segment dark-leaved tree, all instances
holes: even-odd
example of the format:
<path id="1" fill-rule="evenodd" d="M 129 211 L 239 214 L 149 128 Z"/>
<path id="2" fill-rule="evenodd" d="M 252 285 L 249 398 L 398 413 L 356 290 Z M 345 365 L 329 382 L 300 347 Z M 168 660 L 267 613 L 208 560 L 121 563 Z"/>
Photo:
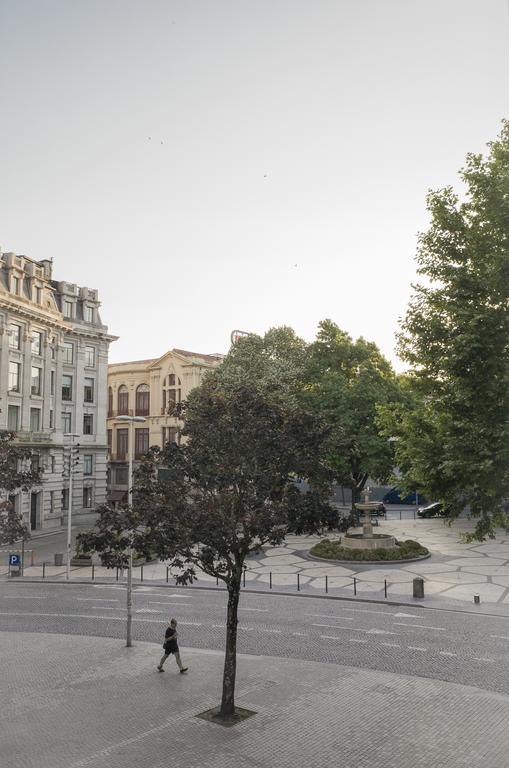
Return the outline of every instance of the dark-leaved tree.
<path id="1" fill-rule="evenodd" d="M 15 433 L 9 432 L 0 432 L 0 491 L 4 497 L 20 490 L 26 491 L 40 483 L 40 470 L 32 469 L 31 465 L 32 451 L 27 447 L 21 446 L 15 442 Z M 12 503 L 7 497 L 0 501 L 0 544 L 12 544 L 19 540 L 25 541 L 30 538 L 30 530 L 23 520 L 22 512 L 16 512 Z"/>

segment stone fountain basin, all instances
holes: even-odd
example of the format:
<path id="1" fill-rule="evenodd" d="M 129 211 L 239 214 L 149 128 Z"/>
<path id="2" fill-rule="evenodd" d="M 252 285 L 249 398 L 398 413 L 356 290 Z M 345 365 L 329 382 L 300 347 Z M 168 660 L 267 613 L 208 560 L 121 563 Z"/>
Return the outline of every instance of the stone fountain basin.
<path id="1" fill-rule="evenodd" d="M 356 549 L 371 550 L 385 548 L 392 548 L 397 546 L 395 537 L 387 534 L 374 534 L 371 536 L 367 537 L 362 534 L 353 534 L 343 536 L 341 540 L 341 544 L 344 548 L 351 549 Z"/>

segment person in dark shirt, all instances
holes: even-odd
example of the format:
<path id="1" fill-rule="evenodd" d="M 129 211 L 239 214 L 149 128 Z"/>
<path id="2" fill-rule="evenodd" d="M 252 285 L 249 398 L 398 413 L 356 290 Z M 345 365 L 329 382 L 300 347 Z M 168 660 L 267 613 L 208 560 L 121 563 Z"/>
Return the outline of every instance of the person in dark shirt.
<path id="1" fill-rule="evenodd" d="M 165 639 L 163 646 L 165 652 L 161 659 L 157 668 L 159 672 L 164 672 L 163 666 L 170 654 L 173 654 L 180 671 L 180 673 L 184 673 L 188 671 L 188 667 L 184 667 L 181 660 L 178 644 L 177 623 L 176 619 L 172 618 L 168 627 L 165 633 Z"/>

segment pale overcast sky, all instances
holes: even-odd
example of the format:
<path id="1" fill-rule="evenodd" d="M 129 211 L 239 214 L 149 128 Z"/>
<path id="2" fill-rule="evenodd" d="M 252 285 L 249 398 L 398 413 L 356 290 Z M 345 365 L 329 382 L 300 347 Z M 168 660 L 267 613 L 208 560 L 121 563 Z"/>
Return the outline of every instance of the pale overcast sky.
<path id="1" fill-rule="evenodd" d="M 37 259 L 54 258 L 54 277 L 99 289 L 103 320 L 120 339 L 111 346 L 111 361 L 156 357 L 173 346 L 209 353 L 227 351 L 232 328 L 264 333 L 270 326 L 288 324 L 310 341 L 321 318 L 331 318 L 352 335 L 373 339 L 394 362 L 394 334 L 410 295 L 417 232 L 426 227 L 425 197 L 427 190 L 456 182 L 467 151 L 480 151 L 499 131 L 501 118 L 509 116 L 509 13 L 505 0 L 0 0 L 0 246 Z"/>

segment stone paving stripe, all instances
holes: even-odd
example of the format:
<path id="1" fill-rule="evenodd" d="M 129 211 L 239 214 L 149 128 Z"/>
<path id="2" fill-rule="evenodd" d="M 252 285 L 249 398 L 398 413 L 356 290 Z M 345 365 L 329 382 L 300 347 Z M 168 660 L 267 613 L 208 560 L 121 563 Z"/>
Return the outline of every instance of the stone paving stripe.
<path id="1" fill-rule="evenodd" d="M 427 650 L 427 648 L 421 647 L 411 646 L 407 646 L 408 651 L 409 650 L 412 650 L 426 652 Z"/>
<path id="2" fill-rule="evenodd" d="M 331 640 L 338 640 L 343 641 L 343 638 L 338 636 L 334 636 L 320 635 L 320 639 Z"/>
<path id="3" fill-rule="evenodd" d="M 180 607 L 183 606 L 191 606 L 192 608 L 193 603 L 181 603 L 183 602 L 176 603 L 165 601 L 149 601 L 150 606 L 151 605 L 155 604 L 172 606 L 170 605 L 172 605 Z"/>
<path id="4" fill-rule="evenodd" d="M 49 599 L 45 596 L 39 596 L 39 597 L 27 595 L 3 595 L 1 599 L 36 599 L 40 600 L 45 599 Z M 95 598 L 90 598 L 91 601 Z"/>
<path id="5" fill-rule="evenodd" d="M 247 611 L 264 612 L 268 612 L 268 609 L 252 608 L 242 606 L 238 609 L 240 610 Z"/>
<path id="6" fill-rule="evenodd" d="M 509 636 L 502 636 L 494 635 L 490 635 L 491 638 L 502 639 L 509 640 Z"/>
<path id="7" fill-rule="evenodd" d="M 474 660 L 484 662 L 495 663 L 495 660 L 493 659 L 488 658 L 484 657 L 474 657 Z"/>
<path id="8" fill-rule="evenodd" d="M 446 628 L 440 627 L 431 626 L 423 625 L 411 624 L 400 622 L 392 622 L 396 625 L 411 627 L 414 627 L 426 629 L 430 629 L 440 631 L 445 631 Z"/>
<path id="9" fill-rule="evenodd" d="M 451 657 L 457 657 L 457 654 L 453 652 L 443 651 L 439 651 L 439 655 L 441 655 Z"/>
<path id="10" fill-rule="evenodd" d="M 115 599 L 111 598 L 112 599 L 92 597 L 94 598 L 76 598 L 77 601 L 82 601 L 101 602 L 120 602 L 119 598 Z"/>
<path id="11" fill-rule="evenodd" d="M 318 623 L 312 623 L 312 625 L 310 626 L 320 627 L 335 628 L 339 626 L 340 625 L 334 625 Z"/>
<path id="12" fill-rule="evenodd" d="M 340 620 L 346 620 L 353 621 L 353 618 L 349 617 L 338 617 L 332 616 L 329 614 L 310 614 L 308 613 L 303 615 L 307 616 L 332 619 L 337 618 Z"/>
<path id="13" fill-rule="evenodd" d="M 401 645 L 396 643 L 382 642 L 381 645 L 386 647 L 401 648 Z"/>

